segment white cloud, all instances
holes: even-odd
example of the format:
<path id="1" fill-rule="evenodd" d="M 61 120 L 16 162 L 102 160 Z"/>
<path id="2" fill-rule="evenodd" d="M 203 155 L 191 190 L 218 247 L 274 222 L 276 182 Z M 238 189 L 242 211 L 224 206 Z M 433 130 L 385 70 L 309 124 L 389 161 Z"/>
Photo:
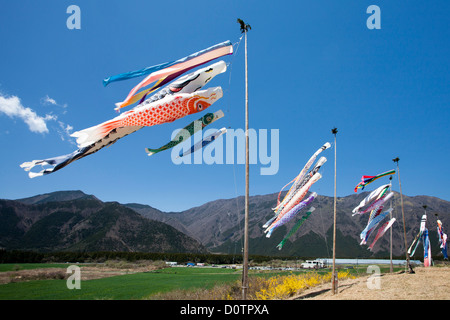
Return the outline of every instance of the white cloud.
<path id="1" fill-rule="evenodd" d="M 57 103 L 55 99 L 52 98 L 47 95 L 43 98 L 41 98 L 41 104 L 46 105 L 53 105 L 58 106 L 63 108 L 67 108 L 67 104 L 65 104 L 61 105 Z"/>
<path id="2" fill-rule="evenodd" d="M 32 109 L 24 107 L 21 103 L 20 99 L 16 96 L 6 97 L 0 95 L 0 112 L 2 112 L 11 118 L 19 118 L 23 120 L 29 127 L 30 131 L 40 133 L 48 133 L 49 131 L 47 127 L 46 122 L 50 120 L 56 120 L 57 117 L 52 115 L 47 115 L 44 117 L 38 116 Z"/>
<path id="3" fill-rule="evenodd" d="M 72 141 L 70 136 L 72 133 L 73 128 L 72 126 L 61 121 L 58 121 L 59 127 L 59 129 L 57 130 L 62 141 L 66 141 L 66 138 L 68 138 L 69 142 L 76 145 L 77 144 L 73 141 Z"/>
<path id="4" fill-rule="evenodd" d="M 68 135 L 71 135 L 72 133 L 73 127 L 70 125 L 66 125 L 66 126 L 65 130 Z"/>
<path id="5" fill-rule="evenodd" d="M 47 97 L 42 98 L 43 104 L 48 104 L 57 105 L 56 100 L 55 100 L 51 98 L 47 95 L 45 96 Z"/>

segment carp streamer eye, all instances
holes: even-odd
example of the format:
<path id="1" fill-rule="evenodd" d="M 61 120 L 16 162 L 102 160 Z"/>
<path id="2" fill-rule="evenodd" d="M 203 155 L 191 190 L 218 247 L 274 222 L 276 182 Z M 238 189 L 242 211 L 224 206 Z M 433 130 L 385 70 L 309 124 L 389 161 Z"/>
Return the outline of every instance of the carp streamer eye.
<path id="1" fill-rule="evenodd" d="M 202 103 L 198 103 L 197 106 L 197 110 L 199 111 L 203 110 L 203 106 Z"/>

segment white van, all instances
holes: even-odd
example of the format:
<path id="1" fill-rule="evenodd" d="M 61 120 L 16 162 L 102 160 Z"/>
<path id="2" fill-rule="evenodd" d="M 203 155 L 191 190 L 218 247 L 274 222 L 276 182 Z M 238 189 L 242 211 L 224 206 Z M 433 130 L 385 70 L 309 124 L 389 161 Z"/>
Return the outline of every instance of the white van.
<path id="1" fill-rule="evenodd" d="M 318 261 L 314 260 L 315 261 L 309 260 L 307 260 L 307 261 L 301 264 L 301 268 L 308 269 L 313 269 L 324 268 L 324 265 L 322 261 Z"/>

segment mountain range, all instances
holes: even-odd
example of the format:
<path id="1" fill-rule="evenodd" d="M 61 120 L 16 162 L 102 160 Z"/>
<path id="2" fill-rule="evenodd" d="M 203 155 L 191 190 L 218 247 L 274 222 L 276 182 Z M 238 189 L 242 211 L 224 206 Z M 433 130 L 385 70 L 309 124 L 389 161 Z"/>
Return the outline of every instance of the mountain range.
<path id="1" fill-rule="evenodd" d="M 332 257 L 334 198 L 319 195 L 312 204 L 316 209 L 295 234 L 291 236 L 280 251 L 276 247 L 299 218 L 276 229 L 270 238 L 266 238 L 262 225 L 274 215 L 272 209 L 276 204 L 278 193 L 265 195 L 251 196 L 249 200 L 249 253 L 256 254 L 315 257 Z M 240 254 L 243 243 L 244 215 L 244 197 L 217 200 L 180 212 L 163 212 L 149 206 L 138 204 L 124 204 L 128 207 L 151 219 L 169 224 L 202 243 L 212 252 L 231 254 Z M 356 194 L 337 198 L 337 208 L 336 257 L 389 257 L 389 231 L 376 243 L 372 252 L 367 249 L 376 234 L 377 228 L 368 239 L 368 245 L 360 245 L 360 234 L 367 224 L 368 214 L 352 216 L 352 209 L 357 206 L 362 199 L 367 196 L 368 192 L 363 192 Z M 425 205 L 427 206 L 428 226 L 432 249 L 435 256 L 440 254 L 436 229 L 438 217 L 443 223 L 444 227 L 450 225 L 450 202 L 435 197 L 425 196 L 410 197 L 403 195 L 403 204 L 408 247 L 418 232 Z M 405 247 L 400 195 L 395 191 L 392 203 L 393 211 L 392 216 L 397 219 L 392 228 L 393 232 L 393 256 L 404 256 Z M 419 246 L 415 256 L 421 257 L 423 252 Z"/>
<path id="2" fill-rule="evenodd" d="M 136 203 L 103 202 L 94 196 L 78 191 L 60 191 L 17 200 L 0 200 L 0 247 L 11 249 L 50 251 L 113 251 L 222 253 L 240 255 L 243 244 L 244 214 L 244 197 L 214 200 L 197 207 L 180 212 L 164 212 L 150 206 Z M 249 200 L 249 253 L 257 255 L 317 257 L 332 257 L 334 197 L 318 196 L 312 204 L 316 209 L 280 251 L 276 247 L 293 225 L 295 220 L 276 229 L 270 238 L 266 238 L 262 225 L 272 217 L 278 194 L 251 196 Z M 367 249 L 367 245 L 360 245 L 359 235 L 367 223 L 368 215 L 352 216 L 352 210 L 368 193 L 362 192 L 337 199 L 336 257 L 389 257 L 389 230 L 376 244 L 372 252 Z M 420 221 L 426 207 L 432 252 L 435 257 L 442 256 L 438 246 L 436 227 L 438 218 L 443 222 L 444 228 L 450 224 L 450 202 L 431 196 L 403 196 L 403 204 L 407 242 L 408 247 L 419 230 Z M 392 249 L 394 256 L 404 257 L 405 249 L 404 235 L 400 195 L 395 192 L 392 203 L 394 217 Z M 414 257 L 421 258 L 423 251 L 420 245 Z M 368 239 L 368 245 L 373 241 L 376 229 Z"/>
<path id="3" fill-rule="evenodd" d="M 167 224 L 157 221 L 147 219 L 134 211 L 116 202 L 103 202 L 91 195 L 87 195 L 80 191 L 62 191 L 16 200 L 0 200 L 0 247 L 7 249 L 31 250 L 44 252 L 59 251 L 120 251 L 143 252 L 170 252 L 183 253 L 187 252 L 206 253 L 207 249 L 195 240 Z"/>

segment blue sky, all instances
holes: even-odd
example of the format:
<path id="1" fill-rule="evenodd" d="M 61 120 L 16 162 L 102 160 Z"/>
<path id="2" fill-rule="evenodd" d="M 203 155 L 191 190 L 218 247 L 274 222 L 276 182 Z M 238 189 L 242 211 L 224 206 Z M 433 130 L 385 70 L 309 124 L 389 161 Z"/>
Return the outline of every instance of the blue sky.
<path id="1" fill-rule="evenodd" d="M 145 128 L 52 174 L 31 179 L 19 165 L 24 162 L 67 154 L 77 149 L 74 139 L 67 134 L 115 118 L 114 103 L 122 100 L 140 79 L 117 82 L 103 88 L 102 81 L 105 77 L 177 59 L 226 40 L 237 43 L 241 35 L 236 19 L 241 18 L 252 26 L 248 39 L 250 127 L 256 129 L 279 130 L 279 171 L 274 175 L 260 175 L 261 163 L 250 166 L 250 195 L 275 193 L 296 176 L 312 154 L 327 141 L 333 143 L 332 127 L 337 127 L 337 196 L 351 195 L 362 175 L 373 175 L 395 168 L 392 158 L 399 157 L 402 190 L 405 195 L 428 195 L 450 200 L 448 130 L 450 122 L 450 30 L 448 20 L 450 2 L 442 0 L 432 2 L 416 1 L 401 2 L 385 1 L 173 1 L 169 4 L 158 1 L 77 1 L 3 1 L 0 5 L 0 103 L 0 149 L 0 198 L 16 199 L 59 190 L 81 190 L 105 201 L 136 202 L 150 205 L 164 211 L 176 211 L 191 208 L 212 200 L 234 197 L 245 193 L 245 166 L 241 164 L 217 164 L 175 165 L 168 150 L 148 158 L 144 147 L 158 147 L 168 142 L 173 132 L 199 117 L 192 115 L 169 124 Z M 227 72 L 216 77 L 207 87 L 222 86 L 225 96 L 210 107 L 209 111 L 223 110 L 226 116 L 214 124 L 215 128 L 244 128 L 244 45 L 243 40 L 234 55 L 223 58 L 229 65 Z M 323 176 L 310 190 L 332 197 L 334 190 L 334 147 L 322 153 L 328 160 L 321 172 Z M 74 3 L 81 9 L 81 30 L 69 30 L 65 24 L 70 15 L 65 11 Z M 369 30 L 366 25 L 369 5 L 377 5 L 381 10 L 381 29 Z M 21 108 L 12 113 L 7 114 L 7 105 Z M 398 192 L 398 180 L 395 176 L 393 187 Z"/>

